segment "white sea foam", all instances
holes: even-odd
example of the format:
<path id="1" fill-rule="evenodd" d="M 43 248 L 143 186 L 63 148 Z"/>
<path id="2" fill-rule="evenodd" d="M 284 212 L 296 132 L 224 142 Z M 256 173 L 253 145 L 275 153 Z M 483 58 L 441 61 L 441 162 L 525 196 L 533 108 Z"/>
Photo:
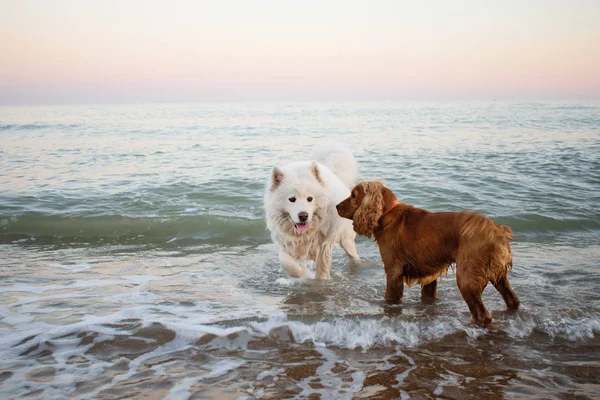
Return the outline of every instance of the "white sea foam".
<path id="1" fill-rule="evenodd" d="M 155 294 L 147 291 L 143 291 L 141 285 L 137 285 L 132 288 L 131 292 L 127 292 L 122 294 L 106 296 L 103 300 L 109 302 L 115 302 L 131 304 L 136 304 L 139 302 L 147 302 L 155 300 L 159 297 Z"/>
<path id="2" fill-rule="evenodd" d="M 297 286 L 302 284 L 308 281 L 315 279 L 315 271 L 304 266 L 304 275 L 299 278 L 283 277 L 277 278 L 275 282 L 279 285 L 288 287 L 293 286 Z"/>
<path id="3" fill-rule="evenodd" d="M 590 339 L 594 339 L 596 335 L 600 335 L 600 315 L 596 314 L 592 316 L 584 316 L 580 318 L 560 317 L 545 314 L 533 315 L 526 313 L 508 321 L 505 329 L 511 337 L 520 338 L 524 338 L 530 336 L 536 329 L 547 334 L 552 339 L 558 338 L 576 342 Z"/>
<path id="4" fill-rule="evenodd" d="M 162 278 L 158 276 L 124 276 L 122 280 L 103 279 L 99 280 L 80 280 L 74 283 L 65 285 L 43 285 L 37 286 L 21 284 L 15 284 L 3 287 L 0 288 L 0 293 L 15 292 L 19 292 L 41 294 L 50 291 L 68 290 L 73 291 L 77 289 L 83 289 L 116 285 L 132 284 L 137 285 L 143 284 L 155 280 Z"/>
<path id="5" fill-rule="evenodd" d="M 314 377 L 308 377 L 301 380 L 298 385 L 302 390 L 299 396 L 302 398 L 307 398 L 314 394 L 318 395 L 322 398 L 351 399 L 355 393 L 362 389 L 365 378 L 364 372 L 357 370 L 350 370 L 351 378 L 350 382 L 344 380 L 331 370 L 339 363 L 337 353 L 327 348 L 315 348 L 323 357 L 324 362 L 316 369 L 316 374 L 319 378 L 319 383 L 324 387 L 313 388 L 310 384 Z"/>
<path id="6" fill-rule="evenodd" d="M 282 368 L 272 368 L 274 369 L 264 371 L 258 374 L 256 378 L 256 381 L 261 381 L 268 377 L 272 377 L 275 380 L 280 375 L 284 373 L 286 371 Z"/>
<path id="7" fill-rule="evenodd" d="M 75 273 L 85 271 L 90 269 L 93 268 L 93 265 L 88 263 L 82 263 L 80 264 L 65 264 L 67 265 L 59 264 L 51 264 L 52 267 L 67 270 Z"/>
<path id="8" fill-rule="evenodd" d="M 163 398 L 163 400 L 188 400 L 192 393 L 190 391 L 191 387 L 202 379 L 201 377 L 185 377 L 181 381 L 177 382 L 175 386 L 171 390 L 168 395 Z"/>
<path id="9" fill-rule="evenodd" d="M 33 309 L 23 307 L 24 306 L 34 303 L 38 303 L 45 302 L 50 300 L 65 299 L 83 298 L 98 297 L 94 295 L 79 294 L 71 293 L 64 293 L 58 294 L 41 296 L 19 297 L 17 302 L 11 304 L 11 307 L 22 307 L 20 312 L 29 312 Z M 35 310 L 40 313 L 40 310 L 36 305 Z M 50 306 L 48 309 L 54 311 L 56 310 Z"/>
<path id="10" fill-rule="evenodd" d="M 293 278 L 282 277 L 277 279 L 276 279 L 275 283 L 276 283 L 279 285 L 288 287 L 299 283 L 300 281 L 299 279 Z"/>
<path id="11" fill-rule="evenodd" d="M 558 337 L 567 339 L 573 341 L 582 341 L 588 339 L 593 339 L 596 335 L 600 335 L 600 320 L 587 317 L 579 319 L 575 319 L 568 317 L 564 317 L 562 318 L 548 318 L 542 321 L 540 328 L 548 334 L 553 339 Z"/>
<path id="12" fill-rule="evenodd" d="M 488 334 L 488 330 L 454 318 L 441 316 L 433 321 L 406 321 L 385 316 L 362 318 L 336 318 L 309 323 L 302 321 L 288 320 L 286 313 L 278 313 L 261 322 L 250 322 L 248 326 L 241 326 L 226 328 L 214 328 L 204 327 L 205 332 L 223 336 L 249 329 L 249 333 L 257 337 L 269 336 L 272 330 L 284 327 L 289 329 L 296 343 L 311 343 L 318 347 L 336 347 L 367 350 L 372 347 L 413 347 L 426 342 L 439 340 L 445 336 L 458 332 L 463 332 L 472 340 Z M 537 321 L 533 318 L 527 318 L 523 324 L 517 325 L 511 320 L 502 323 L 503 328 L 512 338 L 528 337 L 535 328 L 547 333 L 552 339 L 558 337 L 571 341 L 579 341 L 594 338 L 600 331 L 600 319 L 584 318 L 577 320 L 566 318 L 558 320 L 547 318 Z"/>
<path id="13" fill-rule="evenodd" d="M 203 380 L 216 378 L 220 377 L 224 375 L 230 371 L 238 368 L 247 362 L 243 360 L 233 359 L 224 359 L 226 360 L 221 360 L 216 364 L 212 367 L 211 372 L 201 377 Z"/>
<path id="14" fill-rule="evenodd" d="M 486 333 L 483 328 L 466 327 L 458 321 L 448 318 L 443 321 L 429 322 L 424 321 L 416 322 L 393 320 L 386 316 L 359 319 L 337 318 L 330 320 L 307 323 L 300 321 L 288 321 L 286 314 L 280 313 L 263 322 L 254 322 L 250 324 L 252 328 L 263 335 L 268 335 L 272 329 L 284 326 L 289 328 L 293 335 L 295 341 L 300 343 L 309 342 L 321 347 L 333 346 L 351 349 L 361 349 L 366 350 L 374 346 L 402 346 L 413 347 L 424 341 L 437 339 L 458 330 L 463 330 L 470 336 L 474 338 Z"/>
<path id="15" fill-rule="evenodd" d="M 393 387 L 399 388 L 403 386 L 404 384 L 404 380 L 407 378 L 411 371 L 416 370 L 417 366 L 413 358 L 407 355 L 403 352 L 399 350 L 398 350 L 396 355 L 400 355 L 407 359 L 410 365 L 410 367 L 400 374 L 399 373 L 396 377 L 397 382 L 395 386 Z"/>
<path id="16" fill-rule="evenodd" d="M 447 373 L 441 375 L 443 381 L 439 382 L 436 388 L 433 392 L 436 396 L 440 396 L 443 392 L 444 386 L 455 387 L 459 386 L 460 381 L 462 376 L 451 371 L 447 371 Z"/>

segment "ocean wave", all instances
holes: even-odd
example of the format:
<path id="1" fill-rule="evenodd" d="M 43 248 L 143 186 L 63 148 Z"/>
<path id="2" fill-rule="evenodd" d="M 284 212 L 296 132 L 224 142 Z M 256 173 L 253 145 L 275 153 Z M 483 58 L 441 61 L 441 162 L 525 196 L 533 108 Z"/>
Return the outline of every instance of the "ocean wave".
<path id="1" fill-rule="evenodd" d="M 437 341 L 449 336 L 457 334 L 473 340 L 486 335 L 507 335 L 514 339 L 540 338 L 540 333 L 548 341 L 564 340 L 568 342 L 579 343 L 593 340 L 600 335 L 600 318 L 598 314 L 587 315 L 580 318 L 560 317 L 548 315 L 543 316 L 522 312 L 518 316 L 501 318 L 494 321 L 494 329 L 479 327 L 452 317 L 440 317 L 433 320 L 410 320 L 386 317 L 371 317 L 365 318 L 341 317 L 313 322 L 290 320 L 285 313 L 275 315 L 264 321 L 249 322 L 241 326 L 223 327 L 212 325 L 197 326 L 201 337 L 195 342 L 211 348 L 225 347 L 229 349 L 238 348 L 245 349 L 250 341 L 264 338 L 278 342 L 310 343 L 318 347 L 330 347 L 354 350 L 367 350 L 371 348 L 386 348 L 390 347 L 413 348 L 423 344 Z M 177 329 L 171 325 L 170 329 Z"/>
<path id="2" fill-rule="evenodd" d="M 366 350 L 373 347 L 388 347 L 392 346 L 414 347 L 425 341 L 437 339 L 455 332 L 458 329 L 464 329 L 469 336 L 477 337 L 485 333 L 483 328 L 468 327 L 456 320 L 436 321 L 410 321 L 386 317 L 380 318 L 337 318 L 309 323 L 302 321 L 289 321 L 285 315 L 278 315 L 264 322 L 255 322 L 250 325 L 257 335 L 273 338 L 289 337 L 289 340 L 299 343 L 311 343 L 317 346 L 326 347 L 330 346 L 351 349 L 361 349 Z"/>
<path id="3" fill-rule="evenodd" d="M 269 237 L 264 220 L 239 217 L 228 217 L 211 215 L 137 218 L 118 216 L 73 217 L 56 215 L 46 215 L 38 213 L 27 213 L 17 217 L 0 217 L 0 235 L 5 237 L 4 243 L 19 240 L 35 240 L 41 242 L 50 240 L 54 243 L 60 242 L 111 243 L 130 243 L 135 242 L 146 243 L 172 243 L 180 241 L 199 243 L 215 243 L 227 245 L 246 244 L 262 244 L 268 242 Z"/>
<path id="4" fill-rule="evenodd" d="M 590 230 L 600 230 L 600 216 L 594 216 L 590 218 L 561 218 L 535 213 L 529 213 L 527 214 L 521 214 L 513 216 L 506 216 L 493 218 L 495 222 L 511 227 L 515 234 L 521 233 L 550 232 L 570 232 Z"/>
<path id="5" fill-rule="evenodd" d="M 0 124 L 0 131 L 16 131 L 31 130 L 52 129 L 56 129 L 60 130 L 71 129 L 81 126 L 77 124 Z"/>
<path id="6" fill-rule="evenodd" d="M 550 108 L 548 109 L 555 110 L 575 111 L 580 110 L 584 111 L 591 110 L 597 110 L 600 108 L 596 106 L 587 105 L 575 104 L 573 105 L 559 105 L 547 107 Z"/>
<path id="7" fill-rule="evenodd" d="M 117 243 L 165 243 L 190 244 L 205 243 L 231 245 L 244 244 L 264 244 L 270 241 L 269 236 L 264 219 L 237 216 L 205 215 L 150 216 L 142 217 L 115 215 L 87 215 L 75 216 L 27 212 L 17 216 L 0 216 L 0 238 L 4 237 L 2 242 L 7 243 L 17 241 L 43 243 L 73 243 L 82 242 L 88 244 Z M 537 214 L 524 214 L 520 215 L 493 218 L 498 223 L 510 226 L 517 238 L 522 235 L 590 231 L 600 231 L 600 218 L 588 219 L 563 219 Z M 196 211 L 196 209 L 186 209 L 186 211 Z"/>
<path id="8" fill-rule="evenodd" d="M 18 303 L 0 307 L 0 317 L 9 327 L 0 346 L 1 365 L 7 370 L 16 372 L 16 376 L 8 375 L 4 388 L 12 393 L 27 394 L 29 387 L 22 386 L 23 376 L 34 374 L 47 357 L 52 358 L 54 368 L 69 379 L 63 381 L 63 392 L 72 392 L 71 382 L 82 382 L 107 373 L 119 366 L 123 372 L 105 381 L 117 385 L 155 366 L 159 373 L 164 362 L 178 361 L 188 365 L 199 358 L 203 365 L 199 372 L 171 388 L 172 398 L 186 394 L 193 382 L 219 378 L 255 359 L 257 355 L 274 354 L 278 367 L 284 351 L 296 352 L 299 345 L 322 354 L 321 359 L 332 367 L 337 359 L 346 357 L 336 349 L 347 349 L 366 353 L 373 349 L 377 354 L 401 354 L 412 368 L 417 364 L 403 350 L 416 349 L 434 350 L 451 358 L 455 354 L 448 349 L 463 348 L 457 355 L 474 351 L 476 342 L 504 342 L 507 336 L 519 348 L 524 341 L 543 346 L 558 344 L 576 347 L 594 346 L 600 333 L 600 315 L 594 310 L 573 318 L 558 314 L 525 312 L 496 318 L 491 328 L 476 327 L 456 317 L 438 315 L 435 319 L 420 320 L 378 315 L 324 318 L 320 320 L 291 320 L 285 312 L 258 317 L 228 319 L 217 324 L 211 322 L 205 313 L 191 312 L 188 318 L 157 310 L 156 304 L 141 305 L 102 315 L 80 313 L 76 321 L 57 325 L 34 318 L 36 314 L 49 312 L 47 308 L 27 308 L 27 312 L 14 311 L 21 303 L 40 300 L 21 297 Z M 88 397 L 95 398 L 108 387 L 100 383 Z M 276 374 L 276 370 L 257 371 L 257 380 Z M 48 389 L 44 381 L 33 381 L 41 391 Z M 400 383 L 409 374 L 410 368 L 397 376 Z M 61 293 L 50 297 L 57 300 L 74 294 Z M 539 359 L 539 353 L 535 351 L 527 356 Z M 380 366 L 387 369 L 388 363 L 384 358 Z M 146 277 L 147 282 L 161 277 Z M 81 362 L 87 362 L 86 368 L 81 368 Z M 56 381 L 51 381 L 52 388 L 56 388 Z M 494 345 L 491 351 L 497 352 L 498 347 Z M 132 282 L 134 277 L 125 277 Z M 30 291 L 21 286 L 21 291 Z"/>
<path id="9" fill-rule="evenodd" d="M 33 328 L 24 335 L 15 333 L 3 347 L 5 352 L 11 348 L 14 355 L 38 350 L 41 344 L 59 341 L 65 337 L 106 334 L 110 340 L 117 335 L 140 337 L 148 337 L 148 330 L 152 331 L 151 337 L 177 339 L 180 345 L 193 345 L 205 349 L 248 350 L 250 342 L 308 344 L 319 347 L 367 351 L 372 348 L 415 348 L 422 345 L 439 341 L 449 337 L 462 337 L 468 340 L 478 339 L 487 335 L 507 335 L 514 340 L 532 339 L 553 342 L 557 340 L 578 343 L 593 341 L 600 335 L 600 319 L 597 314 L 575 319 L 548 315 L 544 317 L 530 314 L 496 320 L 494 329 L 479 327 L 453 317 L 441 317 L 434 320 L 408 320 L 388 317 L 346 318 L 339 317 L 313 322 L 288 319 L 285 313 L 275 314 L 263 321 L 230 321 L 235 325 L 227 326 L 202 323 L 202 318 L 184 323 L 170 318 L 124 319 L 120 312 L 113 315 L 98 317 L 91 316 L 80 322 L 67 326 L 54 327 L 45 331 Z M 137 315 L 141 309 L 128 311 Z"/>

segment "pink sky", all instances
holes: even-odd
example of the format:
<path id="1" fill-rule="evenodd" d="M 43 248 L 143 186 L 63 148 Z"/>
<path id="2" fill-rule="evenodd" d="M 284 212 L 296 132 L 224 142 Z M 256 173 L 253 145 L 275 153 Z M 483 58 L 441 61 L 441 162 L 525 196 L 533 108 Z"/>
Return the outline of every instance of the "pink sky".
<path id="1" fill-rule="evenodd" d="M 272 100 L 486 99 L 599 99 L 600 92 L 600 1 L 478 1 L 466 2 L 438 1 L 307 1 L 303 2 L 271 1 L 90 1 L 0 0 L 0 56 L 0 104 L 175 101 Z"/>

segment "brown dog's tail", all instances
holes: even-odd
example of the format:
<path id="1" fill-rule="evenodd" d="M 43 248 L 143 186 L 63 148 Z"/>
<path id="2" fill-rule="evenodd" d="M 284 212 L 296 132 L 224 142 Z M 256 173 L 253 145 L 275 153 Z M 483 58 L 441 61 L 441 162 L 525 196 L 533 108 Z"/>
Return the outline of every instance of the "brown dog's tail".
<path id="1" fill-rule="evenodd" d="M 493 223 L 496 227 L 490 260 L 489 273 L 489 278 L 494 282 L 496 282 L 498 278 L 505 276 L 512 268 L 513 263 L 510 242 L 513 238 L 513 233 L 511 228 L 507 226 Z"/>
<path id="2" fill-rule="evenodd" d="M 500 278 L 506 275 L 512 267 L 512 255 L 510 246 L 510 242 L 513 237 L 513 233 L 510 227 L 504 225 L 500 225 L 489 219 L 477 213 L 468 212 L 464 212 L 460 214 L 461 222 L 460 239 L 461 247 L 466 246 L 469 248 L 469 253 L 473 255 L 480 255 L 485 254 L 488 264 L 486 270 L 486 280 L 495 282 Z"/>
<path id="3" fill-rule="evenodd" d="M 500 229 L 504 231 L 504 233 L 509 241 L 513 240 L 513 232 L 511 228 L 505 225 L 501 225 L 497 224 L 497 225 Z"/>

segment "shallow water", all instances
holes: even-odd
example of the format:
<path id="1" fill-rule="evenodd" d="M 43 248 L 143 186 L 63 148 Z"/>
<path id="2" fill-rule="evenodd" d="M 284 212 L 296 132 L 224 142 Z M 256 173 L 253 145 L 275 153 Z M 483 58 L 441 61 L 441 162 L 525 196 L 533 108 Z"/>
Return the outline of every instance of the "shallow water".
<path id="1" fill-rule="evenodd" d="M 600 103 L 491 103 L 357 103 L 152 105 L 0 108 L 0 330 L 0 393 L 2 398 L 219 398 L 520 398 L 595 398 L 600 391 Z M 361 178 L 382 178 L 402 201 L 433 210 L 475 209 L 514 229 L 514 266 L 509 278 L 523 305 L 516 314 L 505 313 L 501 296 L 489 286 L 483 298 L 495 321 L 486 329 L 474 326 L 456 285 L 453 270 L 440 280 L 438 302 L 421 304 L 418 288 L 407 289 L 402 306 L 384 305 L 384 273 L 375 243 L 363 238 L 356 239 L 361 265 L 352 265 L 337 248 L 329 282 L 284 277 L 263 220 L 262 189 L 271 165 L 308 157 L 313 146 L 324 140 L 341 140 L 354 150 Z"/>

